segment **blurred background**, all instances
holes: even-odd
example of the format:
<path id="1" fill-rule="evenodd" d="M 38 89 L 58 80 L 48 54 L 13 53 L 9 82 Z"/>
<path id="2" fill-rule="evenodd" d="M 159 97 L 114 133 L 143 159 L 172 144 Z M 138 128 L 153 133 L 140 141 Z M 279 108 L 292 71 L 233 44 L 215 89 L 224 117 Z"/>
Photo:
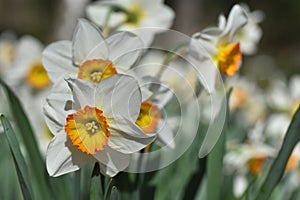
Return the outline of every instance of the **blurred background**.
<path id="1" fill-rule="evenodd" d="M 250 69 L 248 68 L 260 68 L 269 69 L 271 65 L 284 71 L 287 76 L 300 72 L 300 1 L 294 0 L 285 1 L 281 0 L 272 1 L 262 0 L 229 1 L 213 0 L 167 0 L 166 3 L 176 11 L 176 18 L 172 28 L 176 30 L 191 36 L 194 33 L 199 31 L 208 26 L 216 24 L 219 14 L 223 13 L 227 16 L 233 4 L 243 2 L 248 4 L 251 11 L 256 10 L 262 10 L 265 15 L 264 21 L 260 24 L 263 31 L 263 36 L 260 42 L 259 49 L 255 57 L 247 56 L 244 61 L 245 63 L 242 73 Z M 19 36 L 26 34 L 30 34 L 39 39 L 46 44 L 59 39 L 70 39 L 76 22 L 76 18 L 84 15 L 84 5 L 90 2 L 89 0 L 0 0 L 0 32 L 10 30 Z M 268 76 L 272 75 L 268 69 Z"/>

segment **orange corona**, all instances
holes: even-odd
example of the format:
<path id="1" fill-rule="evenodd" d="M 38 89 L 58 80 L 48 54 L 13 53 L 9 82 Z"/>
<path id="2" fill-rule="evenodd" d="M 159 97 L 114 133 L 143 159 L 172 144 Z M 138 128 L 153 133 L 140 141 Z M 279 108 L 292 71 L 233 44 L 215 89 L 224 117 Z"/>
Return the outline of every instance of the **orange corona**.
<path id="1" fill-rule="evenodd" d="M 142 102 L 141 106 L 140 113 L 136 122 L 136 124 L 140 126 L 146 134 L 147 133 L 153 133 L 157 127 L 159 121 L 161 117 L 159 113 L 159 110 L 157 106 L 147 101 L 143 102 Z"/>
<path id="2" fill-rule="evenodd" d="M 84 109 L 80 109 L 75 113 L 68 115 L 66 121 L 65 130 L 69 137 L 73 145 L 83 152 L 85 152 L 88 154 L 94 154 L 98 151 L 103 150 L 108 141 L 110 134 L 109 129 L 108 131 L 109 126 L 103 114 L 102 110 L 95 107 L 86 106 Z"/>
<path id="3" fill-rule="evenodd" d="M 218 47 L 218 51 L 217 55 L 214 56 L 213 59 L 217 64 L 218 68 L 225 74 L 229 76 L 231 76 L 235 74 L 239 69 L 240 61 L 241 63 L 242 56 L 238 42 L 237 42 L 226 45 L 221 45 Z"/>

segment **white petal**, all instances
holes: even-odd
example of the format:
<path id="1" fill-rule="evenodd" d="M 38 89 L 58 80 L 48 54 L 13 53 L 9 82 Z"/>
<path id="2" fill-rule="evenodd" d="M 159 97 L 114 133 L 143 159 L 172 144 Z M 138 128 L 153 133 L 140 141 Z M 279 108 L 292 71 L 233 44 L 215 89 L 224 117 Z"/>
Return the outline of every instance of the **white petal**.
<path id="1" fill-rule="evenodd" d="M 79 19 L 73 35 L 73 45 L 72 49 L 73 53 L 73 63 L 79 66 L 85 61 L 88 59 L 102 59 L 106 60 L 108 57 L 108 49 L 103 36 L 99 29 L 95 25 L 88 21 L 83 19 Z"/>
<path id="2" fill-rule="evenodd" d="M 87 105 L 91 106 L 95 106 L 95 101 L 96 87 L 92 82 L 80 79 L 69 78 L 65 80 L 67 81 L 67 82 L 72 91 L 73 95 L 74 103 L 75 105 L 79 105 L 80 108 L 84 108 Z"/>
<path id="3" fill-rule="evenodd" d="M 165 82 L 163 82 L 158 78 L 150 76 L 144 76 L 146 77 L 141 77 L 143 78 L 141 82 L 143 83 L 143 85 L 147 87 L 147 88 L 151 93 L 152 95 L 148 97 L 151 98 L 151 102 L 158 106 L 159 108 L 163 108 L 171 99 L 173 96 L 173 91 L 169 88 L 172 88 Z M 143 100 L 146 101 L 150 99 L 148 99 Z"/>
<path id="4" fill-rule="evenodd" d="M 222 30 L 224 30 L 226 26 L 226 18 L 222 13 L 220 16 L 219 14 L 218 21 L 218 27 Z"/>
<path id="5" fill-rule="evenodd" d="M 117 32 L 106 39 L 106 41 L 109 47 L 110 52 L 109 59 L 117 66 L 115 67 L 120 67 L 124 70 L 126 70 L 130 68 L 137 60 L 141 55 L 143 52 L 144 45 L 142 40 L 135 34 L 131 32 L 123 31 L 119 32 Z"/>
<path id="6" fill-rule="evenodd" d="M 43 108 L 44 113 L 45 117 L 45 120 L 51 132 L 55 135 L 62 130 L 65 124 L 66 118 L 67 115 L 74 112 L 73 107 L 72 101 L 73 99 L 71 91 L 68 88 L 67 84 L 65 82 L 61 82 L 64 84 L 57 83 L 59 84 L 54 85 L 52 91 L 46 100 L 46 103 Z"/>
<path id="7" fill-rule="evenodd" d="M 163 147 L 164 146 L 167 146 L 173 149 L 175 148 L 175 143 L 174 136 L 175 136 L 171 128 L 167 123 L 165 120 L 160 120 L 158 124 L 157 131 L 157 142 L 161 143 Z"/>
<path id="8" fill-rule="evenodd" d="M 206 34 L 198 33 L 194 35 L 193 35 L 192 39 L 191 39 L 189 47 L 191 55 L 198 60 L 204 60 L 208 58 L 217 54 L 216 39 L 217 37 Z"/>
<path id="9" fill-rule="evenodd" d="M 49 77 L 52 81 L 52 82 L 56 82 L 63 78 L 64 76 L 73 74 L 73 76 L 77 76 L 78 68 L 73 65 L 72 60 L 72 43 L 69 41 L 59 41 L 47 46 L 43 52 L 43 56 L 42 61 L 45 68 L 47 72 Z"/>
<path id="10" fill-rule="evenodd" d="M 110 10 L 113 5 L 117 5 L 121 6 L 125 4 L 124 3 L 119 1 L 119 2 L 113 0 L 109 1 L 99 1 L 92 3 L 86 7 L 86 13 L 88 18 L 99 26 L 103 27 L 105 23 L 106 18 Z M 111 13 L 109 21 L 109 27 L 114 27 L 118 25 L 126 20 L 126 14 L 125 14 L 121 12 L 115 12 Z"/>
<path id="11" fill-rule="evenodd" d="M 234 5 L 230 12 L 226 26 L 223 33 L 222 34 L 220 41 L 226 43 L 230 42 L 230 41 L 237 31 L 245 25 L 246 25 L 247 21 L 247 16 L 244 10 L 241 6 L 237 5 Z"/>
<path id="12" fill-rule="evenodd" d="M 116 116 L 122 116 L 134 122 L 135 122 L 139 114 L 140 110 L 141 102 L 142 98 L 140 89 L 136 80 L 132 77 L 125 75 L 118 74 L 113 76 L 112 76 L 101 81 L 97 87 L 95 97 L 95 101 L 96 105 L 100 107 L 103 111 L 105 117 L 113 118 Z"/>
<path id="13" fill-rule="evenodd" d="M 133 123 L 126 119 L 120 117 L 116 117 L 116 118 L 108 120 L 110 125 L 109 129 L 111 134 L 110 135 L 108 141 L 108 146 L 109 146 L 113 149 L 123 153 L 134 153 L 144 148 L 154 140 L 156 136 L 155 134 L 145 134 L 141 128 L 137 125 Z"/>
<path id="14" fill-rule="evenodd" d="M 47 150 L 46 159 L 47 170 L 50 176 L 54 176 L 54 177 L 62 175 L 71 172 L 75 171 L 79 169 L 84 165 L 94 160 L 93 157 L 89 156 L 85 153 L 84 153 L 77 149 L 77 147 L 73 146 L 71 142 L 66 133 L 62 131 L 53 138 L 50 143 Z"/>
<path id="15" fill-rule="evenodd" d="M 157 7 L 152 10 L 148 10 L 147 15 L 141 23 L 140 26 L 143 27 L 161 28 L 163 29 L 156 29 L 155 33 L 159 33 L 164 31 L 171 27 L 173 23 L 174 17 L 175 19 L 175 14 L 173 10 L 170 7 L 163 5 L 159 6 L 155 6 Z M 152 4 L 156 4 L 152 1 L 148 1 L 147 3 Z"/>
<path id="16" fill-rule="evenodd" d="M 119 172 L 124 170 L 129 164 L 130 159 L 129 155 L 125 154 L 123 154 L 110 148 L 109 146 L 105 146 L 105 149 L 102 151 L 97 152 L 97 154 L 93 155 L 95 159 L 99 161 L 100 166 L 100 170 L 102 174 L 107 175 L 111 177 L 113 177 Z"/>
<path id="17" fill-rule="evenodd" d="M 197 60 L 192 57 L 188 57 L 189 62 L 198 70 L 199 77 L 200 81 L 203 86 L 208 92 L 209 93 L 213 93 L 215 90 L 216 79 L 218 72 L 218 70 L 216 66 L 210 58 L 208 58 L 205 60 L 204 60 L 201 62 Z"/>

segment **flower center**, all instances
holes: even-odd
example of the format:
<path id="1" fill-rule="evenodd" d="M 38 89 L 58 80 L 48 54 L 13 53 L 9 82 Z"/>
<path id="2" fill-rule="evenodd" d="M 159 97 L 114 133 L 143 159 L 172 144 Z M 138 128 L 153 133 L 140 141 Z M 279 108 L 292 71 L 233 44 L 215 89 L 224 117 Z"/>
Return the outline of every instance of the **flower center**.
<path id="1" fill-rule="evenodd" d="M 158 107 L 155 105 L 149 102 L 145 101 L 146 102 L 142 102 L 141 106 L 140 113 L 137 120 L 136 119 L 136 124 L 142 128 L 145 133 L 153 133 L 157 127 L 158 123 L 159 119 L 160 121 L 161 116 L 158 111 L 159 111 Z"/>
<path id="2" fill-rule="evenodd" d="M 89 60 L 85 62 L 80 66 L 78 74 L 78 78 L 85 80 L 88 80 L 94 83 L 95 84 L 97 84 L 102 80 L 117 73 L 116 69 L 113 66 L 112 62 L 108 60 L 96 59 L 92 60 Z"/>
<path id="3" fill-rule="evenodd" d="M 103 150 L 108 141 L 108 137 L 110 136 L 109 127 L 105 117 L 103 115 L 103 111 L 95 107 L 84 106 L 85 108 L 79 110 L 75 113 L 68 115 L 66 121 L 65 130 L 71 140 L 73 145 L 83 152 L 85 152 L 88 154 L 94 154 L 98 151 Z"/>
<path id="4" fill-rule="evenodd" d="M 267 158 L 267 156 L 265 155 L 258 155 L 258 156 L 251 158 L 248 162 L 248 167 L 250 172 L 254 175 L 258 175 L 262 170 L 264 163 Z"/>
<path id="5" fill-rule="evenodd" d="M 214 56 L 213 59 L 217 64 L 220 70 L 225 74 L 229 76 L 231 76 L 235 74 L 239 69 L 239 65 L 241 61 L 242 57 L 238 41 L 234 43 L 226 45 L 221 45 L 218 47 L 218 51 L 217 55 Z"/>
<path id="6" fill-rule="evenodd" d="M 136 4 L 131 4 L 131 5 L 127 7 L 127 19 L 126 24 L 133 27 L 137 27 L 141 22 L 143 19 L 145 15 L 145 11 L 144 10 L 140 5 Z"/>
<path id="7" fill-rule="evenodd" d="M 47 88 L 50 84 L 51 82 L 47 74 L 47 73 L 42 64 L 41 61 L 37 61 L 31 64 L 31 68 L 29 72 L 26 77 L 26 81 L 29 86 L 35 89 L 37 89 L 39 90 Z"/>

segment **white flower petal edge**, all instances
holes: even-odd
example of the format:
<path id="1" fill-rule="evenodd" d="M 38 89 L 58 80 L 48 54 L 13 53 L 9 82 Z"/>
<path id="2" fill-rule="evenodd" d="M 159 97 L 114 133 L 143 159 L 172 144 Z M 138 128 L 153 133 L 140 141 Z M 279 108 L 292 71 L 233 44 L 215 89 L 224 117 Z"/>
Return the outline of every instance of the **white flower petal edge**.
<path id="1" fill-rule="evenodd" d="M 141 94 L 137 81 L 133 77 L 126 75 L 117 74 L 103 80 L 96 86 L 88 81 L 79 79 L 70 78 L 66 79 L 73 93 L 74 99 L 74 104 L 83 107 L 87 105 L 99 107 L 103 110 L 105 116 L 111 118 L 118 115 L 125 116 L 133 122 L 135 122 L 138 116 L 140 111 L 140 107 L 142 99 Z"/>
<path id="2" fill-rule="evenodd" d="M 226 43 L 231 40 L 237 31 L 245 25 L 246 25 L 248 20 L 247 17 L 246 13 L 243 8 L 239 5 L 234 5 L 230 12 L 227 23 L 220 38 L 220 42 L 223 43 L 223 42 Z"/>
<path id="3" fill-rule="evenodd" d="M 87 155 L 79 150 L 74 146 L 72 144 L 67 135 L 64 131 L 62 131 L 56 135 L 51 141 L 48 147 L 46 157 L 46 162 L 47 170 L 50 176 L 54 176 L 54 177 L 78 170 L 81 167 L 89 162 L 94 161 L 93 157 Z"/>
<path id="4" fill-rule="evenodd" d="M 55 84 L 54 85 L 49 95 L 46 99 L 46 103 L 44 104 L 43 111 L 45 120 L 51 133 L 55 135 L 57 133 L 63 130 L 64 125 L 66 120 L 66 116 L 74 112 L 74 108 L 73 97 L 72 93 L 69 88 L 67 84 L 63 79 Z"/>
<path id="5" fill-rule="evenodd" d="M 130 155 L 121 153 L 107 146 L 107 147 L 104 148 L 108 151 L 103 151 L 99 152 L 95 155 L 94 156 L 95 159 L 99 161 L 100 166 L 100 170 L 102 174 L 106 174 L 111 177 L 114 177 L 119 171 L 123 171 L 129 164 L 130 159 Z"/>
<path id="6" fill-rule="evenodd" d="M 72 42 L 68 41 L 60 41 L 54 43 L 47 46 L 43 52 L 43 56 L 42 61 L 43 65 L 45 68 L 51 81 L 55 83 L 56 82 L 63 78 L 67 73 L 70 77 L 72 74 L 75 78 L 77 75 L 77 71 L 78 69 L 73 65 L 72 60 Z"/>
<path id="7" fill-rule="evenodd" d="M 102 0 L 104 1 L 97 1 L 90 4 L 86 7 L 86 14 L 88 18 L 99 26 L 104 26 L 106 18 L 106 17 L 110 11 L 111 7 L 112 6 L 116 5 L 121 6 L 125 6 L 127 2 L 125 0 L 120 2 L 121 1 L 113 0 L 108 1 Z M 123 13 L 114 13 L 114 14 L 110 16 L 110 21 L 109 25 L 113 27 L 117 26 L 118 25 L 126 19 L 126 15 Z"/>
<path id="8" fill-rule="evenodd" d="M 166 120 L 160 120 L 158 124 L 157 130 L 158 128 L 157 142 L 161 143 L 163 145 L 161 146 L 166 146 L 171 148 L 174 149 L 175 147 L 174 133 L 173 132 L 171 128 L 167 123 Z"/>
<path id="9" fill-rule="evenodd" d="M 139 115 L 142 98 L 141 92 L 137 81 L 133 77 L 126 75 L 117 74 L 110 77 L 100 82 L 96 89 L 95 98 L 95 105 L 102 108 L 105 116 L 109 118 L 113 118 L 116 116 L 123 116 L 130 121 L 135 123 L 135 122 Z"/>
<path id="10" fill-rule="evenodd" d="M 115 116 L 114 119 L 108 119 L 109 122 L 110 120 L 110 125 L 109 129 L 111 134 L 108 141 L 108 146 L 120 152 L 127 154 L 136 152 L 144 148 L 149 144 L 156 139 L 156 134 L 145 134 L 141 128 L 127 119 Z"/>
<path id="11" fill-rule="evenodd" d="M 123 70 L 128 70 L 138 59 L 142 54 L 144 50 L 144 44 L 142 40 L 135 34 L 131 32 L 125 31 L 121 31 L 123 32 L 117 32 L 111 35 L 105 40 L 107 43 L 110 50 L 109 59 L 110 60 L 114 63 L 117 69 L 121 68 Z"/>
<path id="12" fill-rule="evenodd" d="M 79 19 L 74 32 L 73 39 L 73 44 L 72 48 L 73 56 L 73 63 L 79 66 L 85 61 L 87 60 L 96 59 L 102 59 L 106 60 L 108 57 L 109 51 L 104 38 L 97 26 L 88 21 L 84 19 Z"/>

